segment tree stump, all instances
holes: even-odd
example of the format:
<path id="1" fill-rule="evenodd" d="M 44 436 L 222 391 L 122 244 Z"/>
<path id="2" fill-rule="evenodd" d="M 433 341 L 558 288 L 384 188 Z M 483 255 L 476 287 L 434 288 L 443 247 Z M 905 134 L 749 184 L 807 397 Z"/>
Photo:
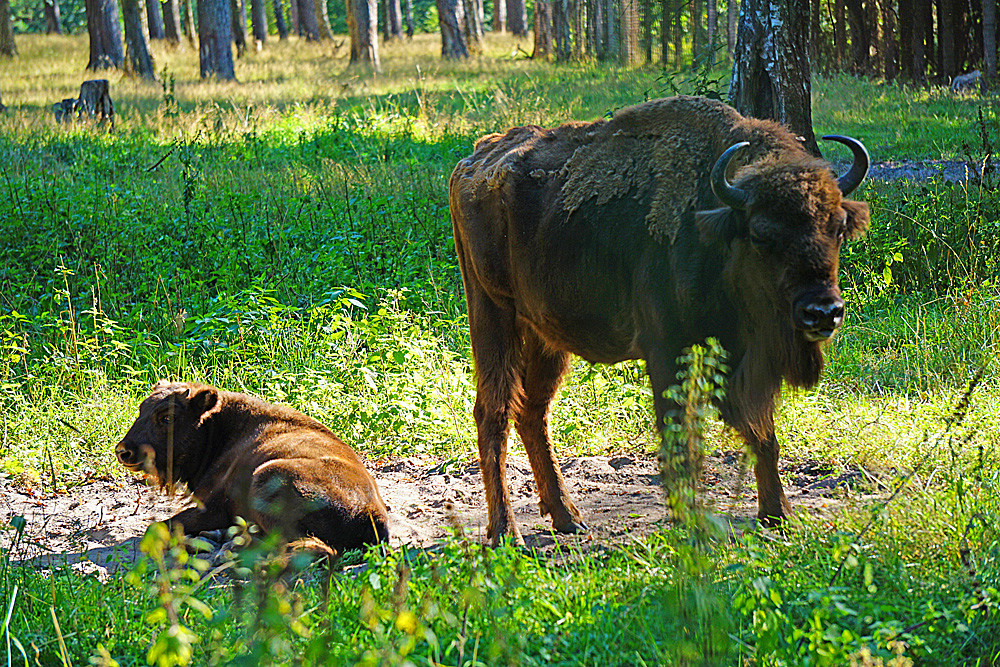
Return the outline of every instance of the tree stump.
<path id="1" fill-rule="evenodd" d="M 101 125 L 110 122 L 110 128 L 114 130 L 114 105 L 109 93 L 109 82 L 105 79 L 83 81 L 81 85 L 78 103 L 91 119 L 99 116 Z"/>
<path id="2" fill-rule="evenodd" d="M 81 109 L 79 99 L 77 98 L 67 98 L 59 102 L 52 105 L 52 109 L 57 123 L 68 123 L 75 119 L 73 118 L 78 115 Z"/>

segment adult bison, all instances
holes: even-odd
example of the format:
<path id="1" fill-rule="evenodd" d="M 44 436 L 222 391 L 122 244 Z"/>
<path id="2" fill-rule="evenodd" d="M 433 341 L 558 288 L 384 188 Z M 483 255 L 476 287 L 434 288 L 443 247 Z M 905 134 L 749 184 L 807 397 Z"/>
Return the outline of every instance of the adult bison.
<path id="1" fill-rule="evenodd" d="M 473 353 L 478 375 L 474 413 L 489 513 L 488 534 L 494 544 L 508 534 L 521 541 L 512 513 L 505 469 L 507 439 L 512 418 L 528 453 L 538 489 L 541 510 L 561 533 L 586 529 L 557 469 L 548 428 L 551 401 L 574 353 L 595 364 L 643 358 L 652 386 L 657 424 L 662 428 L 672 406 L 663 393 L 676 379 L 676 359 L 683 348 L 713 335 L 728 350 L 731 367 L 721 417 L 744 437 L 756 455 L 759 518 L 772 524 L 791 513 L 778 476 L 773 408 L 782 380 L 806 388 L 817 383 L 823 364 L 821 348 L 843 321 L 844 305 L 838 286 L 838 252 L 844 239 L 861 236 L 869 224 L 868 204 L 844 199 L 867 175 L 868 153 L 858 141 L 844 137 L 824 137 L 847 145 L 855 155 L 852 168 L 838 179 L 827 163 L 808 154 L 795 136 L 776 123 L 745 118 L 723 103 L 695 97 L 658 99 L 618 111 L 611 120 L 565 124 L 557 128 L 519 127 L 480 138 L 472 155 L 459 162 L 450 179 L 450 209 L 467 299 Z"/>

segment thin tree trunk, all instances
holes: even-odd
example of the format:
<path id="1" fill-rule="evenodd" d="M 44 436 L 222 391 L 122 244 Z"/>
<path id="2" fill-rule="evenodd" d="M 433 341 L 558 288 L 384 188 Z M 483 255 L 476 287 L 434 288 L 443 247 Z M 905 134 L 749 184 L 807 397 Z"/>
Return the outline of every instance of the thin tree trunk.
<path id="1" fill-rule="evenodd" d="M 680 70 L 684 65 L 683 42 L 683 31 L 684 9 L 687 0 L 674 0 L 674 7 L 675 11 L 673 23 L 673 35 L 674 49 L 675 67 Z"/>
<path id="2" fill-rule="evenodd" d="M 608 60 L 615 60 L 620 59 L 622 53 L 619 15 L 618 13 L 619 7 L 614 0 L 604 0 L 605 4 L 605 19 L 607 46 L 606 52 Z"/>
<path id="3" fill-rule="evenodd" d="M 333 34 L 329 19 L 327 0 L 314 0 L 314 8 L 316 15 L 316 23 L 319 30 L 320 39 L 325 40 L 333 40 Z M 374 7 L 375 22 L 377 31 L 377 0 L 372 0 L 372 4 Z M 374 41 L 377 45 L 377 33 Z M 359 1 L 367 2 L 367 0 L 361 0 Z"/>
<path id="4" fill-rule="evenodd" d="M 670 61 L 670 44 L 672 9 L 672 4 L 671 0 L 661 0 L 660 5 L 660 34 L 659 32 L 660 42 L 659 46 L 662 67 L 667 67 Z"/>
<path id="5" fill-rule="evenodd" d="M 703 47 L 702 40 L 702 5 L 701 0 L 690 0 L 691 8 L 691 21 L 692 63 L 696 62 L 700 54 Z"/>
<path id="6" fill-rule="evenodd" d="M 126 51 L 128 58 L 128 70 L 132 73 L 148 80 L 156 80 L 155 67 L 149 50 L 148 35 L 148 28 L 146 24 L 147 12 L 146 3 L 141 0 L 123 0 L 122 11 L 125 31 Z"/>
<path id="7" fill-rule="evenodd" d="M 279 36 L 279 40 L 287 40 L 289 32 L 287 21 L 286 23 L 283 4 L 283 0 L 273 0 L 273 8 L 275 19 L 275 26 Z"/>
<path id="8" fill-rule="evenodd" d="M 402 10 L 400 0 L 385 0 L 386 12 L 386 23 L 385 30 L 386 40 L 397 39 L 401 39 L 403 35 L 403 31 Z"/>
<path id="9" fill-rule="evenodd" d="M 913 80 L 913 52 L 912 48 L 913 42 L 913 0 L 898 0 L 899 49 L 899 70 L 902 77 L 908 80 Z"/>
<path id="10" fill-rule="evenodd" d="M 17 49 L 12 24 L 9 0 L 0 0 L 0 56 L 12 57 L 17 55 Z M 91 40 L 93 44 L 93 36 Z"/>
<path id="11" fill-rule="evenodd" d="M 601 27 L 603 24 L 602 4 L 600 0 L 589 0 L 587 7 L 587 23 L 586 28 L 588 44 L 588 52 L 593 55 L 598 59 L 605 59 L 604 42 Z"/>
<path id="12" fill-rule="evenodd" d="M 255 43 L 258 47 L 262 46 L 266 43 L 268 35 L 267 11 L 266 0 L 251 0 L 251 22 L 252 32 Z"/>
<path id="13" fill-rule="evenodd" d="M 571 4 L 573 20 L 574 57 L 578 60 L 582 60 L 586 50 L 585 25 L 586 0 L 572 0 Z"/>
<path id="14" fill-rule="evenodd" d="M 87 17 L 90 40 L 90 58 L 87 69 L 96 70 L 114 68 L 122 68 L 124 64 L 124 51 L 121 32 L 118 17 L 118 5 L 116 0 L 86 0 Z M 0 33 L 0 53 L 3 53 L 4 38 Z M 0 17 L 0 32 L 4 22 Z"/>
<path id="15" fill-rule="evenodd" d="M 941 47 L 941 74 L 945 77 L 945 81 L 950 83 L 951 79 L 957 74 L 954 30 L 955 26 L 955 4 L 949 0 L 938 0 L 938 24 L 939 40 Z"/>
<path id="16" fill-rule="evenodd" d="M 845 0 L 834 0 L 834 49 L 835 53 L 834 57 L 836 64 L 836 70 L 841 71 L 845 70 L 846 48 L 846 11 Z"/>
<path id="17" fill-rule="evenodd" d="M 745 0 L 742 4 L 734 67 L 730 88 L 730 102 L 742 115 L 779 121 L 805 139 L 806 149 L 819 156 L 811 119 L 811 84 L 808 54 L 809 30 L 809 0 Z"/>
<path id="18" fill-rule="evenodd" d="M 162 13 L 164 21 L 164 35 L 166 40 L 173 44 L 179 44 L 182 32 L 181 27 L 180 10 L 178 0 L 165 0 L 162 4 Z"/>
<path id="19" fill-rule="evenodd" d="M 735 57 L 734 52 L 736 39 L 738 12 L 738 4 L 737 0 L 728 0 L 727 5 L 727 48 L 730 61 L 733 61 Z"/>
<path id="20" fill-rule="evenodd" d="M 876 74 L 882 71 L 882 55 L 880 52 L 880 39 L 878 10 L 876 0 L 865 0 L 866 25 L 868 26 L 868 34 L 869 54 L 868 73 L 872 74 Z"/>
<path id="21" fill-rule="evenodd" d="M 213 77 L 225 80 L 235 80 L 234 63 L 232 51 L 232 24 L 231 5 L 229 0 L 198 0 L 198 11 L 199 15 L 198 26 L 201 79 Z"/>
<path id="22" fill-rule="evenodd" d="M 535 0 L 534 13 L 534 45 L 532 59 L 539 59 L 546 58 L 554 52 L 553 15 L 554 9 L 551 0 Z"/>
<path id="23" fill-rule="evenodd" d="M 246 51 L 246 27 L 247 23 L 246 8 L 246 0 L 230 0 L 230 7 L 232 26 L 232 35 L 236 48 L 236 52 L 237 58 L 242 57 Z"/>
<path id="24" fill-rule="evenodd" d="M 351 37 L 351 48 L 350 65 L 363 67 L 377 72 L 381 71 L 378 47 L 378 27 L 377 22 L 378 8 L 376 0 L 345 0 L 348 26 Z M 316 0 L 322 2 L 325 0 Z"/>
<path id="25" fill-rule="evenodd" d="M 870 45 L 869 36 L 869 28 L 861 0 L 845 0 L 848 17 L 848 22 L 850 27 L 852 71 L 858 74 L 868 74 Z"/>
<path id="26" fill-rule="evenodd" d="M 640 32 L 638 0 L 621 0 L 622 19 L 621 24 L 621 62 L 626 65 L 632 65 L 638 63 L 639 57 L 639 40 Z"/>
<path id="27" fill-rule="evenodd" d="M 982 89 L 984 93 L 992 89 L 995 84 L 997 76 L 997 52 L 996 29 L 996 0 L 983 0 L 982 4 L 983 14 L 983 42 L 984 60 L 986 72 L 982 82 Z"/>
<path id="28" fill-rule="evenodd" d="M 821 61 L 820 45 L 821 41 L 819 38 L 821 34 L 820 27 L 820 10 L 821 0 L 811 0 L 810 5 L 810 34 L 814 37 L 810 41 L 810 58 L 812 65 L 817 66 Z"/>
<path id="29" fill-rule="evenodd" d="M 653 58 L 652 54 L 654 14 L 653 9 L 653 0 L 641 0 L 642 43 L 644 58 L 644 62 L 651 63 Z"/>
<path id="30" fill-rule="evenodd" d="M 564 62 L 571 59 L 572 49 L 570 30 L 569 11 L 569 4 L 568 0 L 552 0 L 550 4 L 552 11 L 552 31 L 554 42 L 556 60 Z"/>
<path id="31" fill-rule="evenodd" d="M 44 0 L 43 4 L 46 23 L 46 34 L 62 34 L 61 23 L 60 8 L 58 0 Z"/>
<path id="32" fill-rule="evenodd" d="M 506 0 L 494 0 L 493 7 L 493 31 L 502 34 L 506 32 L 507 26 L 506 9 L 507 11 Z"/>
<path id="33" fill-rule="evenodd" d="M 165 39 L 165 29 L 160 2 L 160 0 L 145 0 L 145 7 L 149 39 Z"/>
<path id="34" fill-rule="evenodd" d="M 446 59 L 464 59 L 469 57 L 469 52 L 465 42 L 464 24 L 465 24 L 464 8 L 462 0 L 436 0 L 436 6 L 438 10 L 440 28 L 442 39 L 442 57 Z"/>
<path id="35" fill-rule="evenodd" d="M 465 17 L 464 29 L 467 47 L 471 53 L 480 53 L 483 47 L 484 21 L 481 0 L 462 0 Z"/>
<path id="36" fill-rule="evenodd" d="M 913 14 L 911 48 L 913 55 L 913 82 L 920 85 L 926 84 L 926 56 L 925 52 L 926 40 L 926 10 L 929 0 L 912 0 Z"/>
<path id="37" fill-rule="evenodd" d="M 880 9 L 882 21 L 882 59 L 884 76 L 888 81 L 896 78 L 898 74 L 898 51 L 896 45 L 896 34 L 895 17 L 891 0 L 880 0 Z"/>
<path id="38" fill-rule="evenodd" d="M 194 0 L 183 0 L 184 10 L 185 14 L 184 31 L 191 46 L 195 47 L 195 38 L 196 30 L 194 18 L 194 11 L 193 6 Z"/>
<path id="39" fill-rule="evenodd" d="M 412 40 L 415 30 L 413 16 L 413 11 L 412 0 L 404 0 L 404 5 L 407 37 Z"/>
<path id="40" fill-rule="evenodd" d="M 706 0 L 706 11 L 707 29 L 706 33 L 707 57 L 708 63 L 710 67 L 714 67 L 715 44 L 717 27 L 717 7 L 716 0 Z"/>
<path id="41" fill-rule="evenodd" d="M 518 37 L 528 37 L 528 27 L 525 0 L 506 0 L 506 11 L 508 24 L 508 28 L 512 34 Z M 500 2 L 505 0 L 494 0 Z"/>
<path id="42" fill-rule="evenodd" d="M 302 24 L 300 17 L 300 0 L 290 0 L 290 32 L 300 37 L 304 35 Z"/>

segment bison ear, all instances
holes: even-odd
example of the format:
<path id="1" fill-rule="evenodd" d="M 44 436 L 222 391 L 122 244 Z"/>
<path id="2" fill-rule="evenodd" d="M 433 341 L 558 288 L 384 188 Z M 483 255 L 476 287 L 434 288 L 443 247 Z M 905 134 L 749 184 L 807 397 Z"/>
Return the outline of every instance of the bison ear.
<path id="1" fill-rule="evenodd" d="M 841 200 L 841 206 L 846 213 L 845 231 L 848 238 L 854 240 L 865 234 L 869 227 L 870 217 L 869 205 L 865 202 L 861 202 L 850 200 Z"/>
<path id="2" fill-rule="evenodd" d="M 723 207 L 717 209 L 695 212 L 695 223 L 698 230 L 701 243 L 705 245 L 716 245 L 727 246 L 745 227 L 745 219 L 742 212 L 733 209 L 729 207 Z"/>
<path id="3" fill-rule="evenodd" d="M 192 411 L 203 415 L 209 412 L 215 408 L 219 400 L 219 391 L 213 387 L 207 386 L 195 386 L 188 389 L 188 402 Z"/>

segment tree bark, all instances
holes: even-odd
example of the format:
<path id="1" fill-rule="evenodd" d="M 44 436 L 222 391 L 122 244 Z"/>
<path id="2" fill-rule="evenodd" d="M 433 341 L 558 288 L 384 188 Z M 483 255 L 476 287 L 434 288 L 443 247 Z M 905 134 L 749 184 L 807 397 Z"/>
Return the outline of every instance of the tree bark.
<path id="1" fill-rule="evenodd" d="M 850 30 L 851 46 L 852 71 L 857 74 L 868 74 L 870 45 L 869 36 L 869 28 L 861 0 L 845 0 Z"/>
<path id="2" fill-rule="evenodd" d="M 814 37 L 810 41 L 810 60 L 813 65 L 817 66 L 822 62 L 820 50 L 821 41 L 819 38 L 821 34 L 820 26 L 821 0 L 811 0 L 810 5 L 810 34 Z"/>
<path id="3" fill-rule="evenodd" d="M 148 34 L 149 39 L 165 39 L 165 27 L 160 4 L 160 0 L 145 0 L 146 21 Z"/>
<path id="4" fill-rule="evenodd" d="M 195 38 L 196 30 L 194 18 L 194 11 L 193 6 L 194 0 L 182 0 L 184 9 L 184 31 L 189 43 L 193 48 L 195 45 Z"/>
<path id="5" fill-rule="evenodd" d="M 707 28 L 706 32 L 707 58 L 710 67 L 714 67 L 715 45 L 717 28 L 717 5 L 716 0 L 706 0 L 706 14 Z"/>
<path id="6" fill-rule="evenodd" d="M 912 48 L 913 40 L 913 0 L 898 0 L 899 50 L 899 72 L 902 77 L 908 80 L 913 80 L 913 52 Z"/>
<path id="7" fill-rule="evenodd" d="M 462 0 L 465 18 L 464 29 L 466 40 L 466 44 L 469 51 L 477 53 L 481 52 L 483 47 L 484 23 L 484 16 L 482 0 Z"/>
<path id="8" fill-rule="evenodd" d="M 9 0 L 0 0 L 0 56 L 12 57 L 18 54 L 12 25 Z"/>
<path id="9" fill-rule="evenodd" d="M 267 11 L 266 0 L 251 0 L 251 22 L 252 34 L 256 44 L 262 46 L 266 43 L 268 35 Z"/>
<path id="10" fill-rule="evenodd" d="M 43 0 L 43 6 L 46 23 L 46 34 L 62 34 L 61 23 L 60 8 L 58 0 Z"/>
<path id="11" fill-rule="evenodd" d="M 178 0 L 164 0 L 162 7 L 162 14 L 164 22 L 164 36 L 167 41 L 177 45 L 180 41 L 181 33 L 181 27 L 180 10 Z"/>
<path id="12" fill-rule="evenodd" d="M 379 72 L 381 68 L 378 47 L 378 27 L 377 23 L 378 9 L 376 0 L 345 0 L 345 6 L 347 14 L 347 20 L 351 41 L 350 66 L 358 66 Z"/>
<path id="13" fill-rule="evenodd" d="M 551 0 L 535 0 L 534 13 L 534 45 L 532 59 L 540 59 L 545 58 L 552 54 L 554 49 L 553 20 L 553 8 Z"/>
<path id="14" fill-rule="evenodd" d="M 283 0 L 273 0 L 273 8 L 275 19 L 275 26 L 279 36 L 279 40 L 287 40 L 289 32 L 287 21 L 286 23 L 283 4 Z"/>
<path id="15" fill-rule="evenodd" d="M 493 31 L 502 34 L 506 32 L 507 26 L 507 20 L 506 13 L 507 9 L 505 0 L 494 0 L 493 7 Z"/>
<path id="16" fill-rule="evenodd" d="M 128 70 L 132 73 L 148 80 L 156 80 L 154 63 L 149 50 L 148 36 L 148 28 L 146 24 L 147 12 L 146 3 L 141 0 L 123 0 L 122 10 L 123 14 L 128 61 Z"/>
<path id="17" fill-rule="evenodd" d="M 809 32 L 809 0 L 743 0 L 736 49 L 736 55 L 730 87 L 730 103 L 743 115 L 759 118 L 776 120 L 804 138 L 806 148 L 815 155 L 819 155 L 811 119 L 811 84 L 808 54 Z"/>
<path id="18" fill-rule="evenodd" d="M 653 6 L 653 0 L 641 0 L 642 43 L 645 64 L 652 62 L 653 30 L 654 17 Z"/>
<path id="19" fill-rule="evenodd" d="M 572 47 L 570 27 L 569 6 L 569 0 L 551 0 L 550 5 L 552 12 L 552 31 L 556 60 L 561 62 L 570 61 L 572 54 Z"/>
<path id="20" fill-rule="evenodd" d="M 512 34 L 518 37 L 528 37 L 528 27 L 525 0 L 506 0 L 506 11 L 508 24 L 508 28 Z M 494 0 L 498 2 L 502 2 L 505 0 Z"/>
<path id="21" fill-rule="evenodd" d="M 938 7 L 938 29 L 941 48 L 941 73 L 947 83 L 953 78 L 957 74 L 954 30 L 955 26 L 955 4 L 949 0 L 939 0 Z"/>
<path id="22" fill-rule="evenodd" d="M 983 42 L 985 73 L 981 85 L 984 93 L 992 89 L 995 84 L 997 76 L 997 53 L 996 30 L 996 0 L 983 0 L 982 4 L 983 14 Z"/>
<path id="23" fill-rule="evenodd" d="M 702 38 L 702 5 L 701 0 L 690 0 L 691 12 L 690 16 L 691 24 L 691 41 L 692 63 L 694 63 L 701 53 L 703 47 Z"/>
<path id="24" fill-rule="evenodd" d="M 305 37 L 307 41 L 319 41 L 320 34 L 315 5 L 315 0 L 292 0 L 297 2 L 298 12 L 299 34 Z M 346 15 L 350 17 L 350 12 Z"/>
<path id="25" fill-rule="evenodd" d="M 96 70 L 114 68 L 122 68 L 124 63 L 124 53 L 121 30 L 118 19 L 118 5 L 116 0 L 86 0 L 86 6 L 88 29 L 90 40 L 90 58 L 87 69 Z M 0 35 L 0 53 L 2 53 L 3 39 Z M 0 26 L 4 21 L 0 20 Z"/>
<path id="26" fill-rule="evenodd" d="M 328 6 L 326 0 L 314 0 L 314 8 L 316 15 L 316 21 L 321 40 L 332 40 L 333 36 L 332 29 L 329 20 Z M 377 29 L 377 0 L 371 0 L 371 4 L 374 9 L 372 10 L 375 17 L 376 31 Z M 377 32 L 374 40 L 377 45 Z M 366 2 L 368 0 L 361 0 Z"/>
<path id="27" fill-rule="evenodd" d="M 300 37 L 303 36 L 302 23 L 301 24 L 299 5 L 300 7 L 300 0 L 290 0 L 289 6 L 290 22 L 290 32 L 295 34 Z"/>
<path id="28" fill-rule="evenodd" d="M 604 24 L 602 9 L 602 3 L 598 0 L 590 0 L 587 4 L 587 22 L 586 27 L 588 52 L 598 59 L 602 60 L 606 57 L 604 51 L 604 36 L 601 28 Z"/>
<path id="29" fill-rule="evenodd" d="M 638 0 L 621 0 L 621 10 L 622 14 L 621 25 L 621 62 L 626 65 L 633 65 L 638 63 L 640 54 L 639 45 L 640 28 L 639 19 L 639 9 Z"/>
<path id="30" fill-rule="evenodd" d="M 234 63 L 232 51 L 232 24 L 231 5 L 229 0 L 198 0 L 198 9 L 199 17 L 198 24 L 201 79 L 213 77 L 225 80 L 235 80 Z"/>
<path id="31" fill-rule="evenodd" d="M 925 84 L 926 76 L 925 31 L 926 10 L 929 0 L 912 0 L 913 14 L 911 44 L 911 48 L 913 56 L 913 82 L 919 85 Z"/>
<path id="32" fill-rule="evenodd" d="M 896 44 L 896 35 L 895 16 L 891 0 L 880 0 L 880 9 L 882 21 L 882 45 L 881 49 L 882 55 L 883 72 L 886 79 L 891 80 L 898 76 L 898 50 Z"/>
<path id="33" fill-rule="evenodd" d="M 246 38 L 247 34 L 246 29 L 247 22 L 246 7 L 246 0 L 230 0 L 230 8 L 232 27 L 232 35 L 236 49 L 237 58 L 242 57 L 246 51 Z"/>
<path id="34" fill-rule="evenodd" d="M 728 0 L 727 5 L 727 50 L 731 62 L 735 59 L 734 53 L 736 40 L 738 11 L 738 0 Z"/>
<path id="35" fill-rule="evenodd" d="M 413 11 L 412 0 L 404 0 L 404 6 L 407 36 L 410 40 L 413 38 L 415 30 L 413 16 Z"/>
<path id="36" fill-rule="evenodd" d="M 846 44 L 846 15 L 845 0 L 834 0 L 834 51 L 835 69 L 842 72 L 845 68 Z"/>
<path id="37" fill-rule="evenodd" d="M 403 26 L 402 9 L 400 0 L 385 0 L 386 12 L 385 36 L 386 40 L 401 39 L 403 35 Z"/>

